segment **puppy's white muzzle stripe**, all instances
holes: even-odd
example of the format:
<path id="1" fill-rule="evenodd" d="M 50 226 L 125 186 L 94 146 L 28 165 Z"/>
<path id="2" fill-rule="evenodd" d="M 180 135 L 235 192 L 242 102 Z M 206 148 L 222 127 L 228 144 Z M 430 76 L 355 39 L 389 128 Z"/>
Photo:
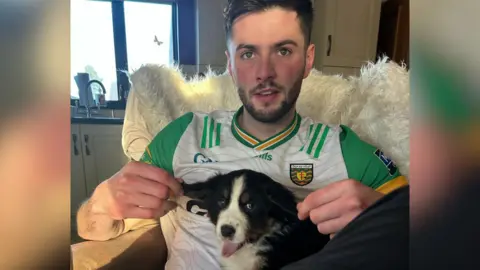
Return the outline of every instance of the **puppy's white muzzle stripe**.
<path id="1" fill-rule="evenodd" d="M 240 197 L 243 191 L 244 187 L 244 176 L 240 176 L 234 180 L 232 185 L 229 204 L 224 210 L 220 212 L 217 224 L 216 230 L 218 237 L 222 239 L 221 228 L 224 225 L 229 225 L 235 228 L 235 233 L 231 241 L 236 243 L 240 243 L 245 241 L 246 237 L 246 233 L 248 228 L 248 222 L 247 217 L 240 208 Z"/>

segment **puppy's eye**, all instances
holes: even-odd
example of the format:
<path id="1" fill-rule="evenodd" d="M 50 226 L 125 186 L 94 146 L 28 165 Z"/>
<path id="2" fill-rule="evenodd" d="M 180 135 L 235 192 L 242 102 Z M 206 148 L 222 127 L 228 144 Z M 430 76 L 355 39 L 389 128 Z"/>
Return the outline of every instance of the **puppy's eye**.
<path id="1" fill-rule="evenodd" d="M 226 200 L 224 199 L 222 199 L 218 201 L 219 206 L 221 207 L 225 206 L 226 202 Z"/>
<path id="2" fill-rule="evenodd" d="M 245 205 L 246 209 L 251 210 L 253 209 L 253 204 L 249 203 L 248 203 Z"/>

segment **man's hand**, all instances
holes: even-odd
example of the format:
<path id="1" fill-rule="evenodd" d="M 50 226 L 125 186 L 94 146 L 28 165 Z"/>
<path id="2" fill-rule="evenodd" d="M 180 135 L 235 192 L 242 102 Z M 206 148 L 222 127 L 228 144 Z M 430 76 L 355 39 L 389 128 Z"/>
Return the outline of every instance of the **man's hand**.
<path id="1" fill-rule="evenodd" d="M 180 181 L 174 178 L 166 171 L 148 164 L 137 162 L 131 162 L 126 165 L 117 173 L 109 179 L 98 185 L 90 199 L 81 206 L 77 214 L 77 220 L 78 234 L 85 239 L 90 240 L 97 240 L 104 241 L 118 236 L 124 229 L 124 224 L 123 219 L 130 218 L 148 219 L 161 217 L 170 210 L 175 207 L 175 203 L 168 200 L 172 192 L 177 195 L 182 193 Z"/>
<path id="2" fill-rule="evenodd" d="M 299 219 L 303 220 L 310 216 L 311 221 L 316 224 L 320 233 L 325 234 L 329 234 L 332 236 L 343 228 L 356 217 L 365 209 L 384 195 L 366 186 L 355 180 L 349 179 L 333 183 L 308 195 L 305 200 L 297 205 L 298 215 Z"/>
<path id="3" fill-rule="evenodd" d="M 117 173 L 109 179 L 101 183 L 95 190 L 92 196 L 92 212 L 96 214 L 104 214 L 115 220 L 121 220 L 127 218 L 157 218 L 162 216 L 176 205 L 168 199 L 172 192 L 176 195 L 180 195 L 182 191 L 180 180 L 176 179 L 164 170 L 154 166 L 139 162 L 131 162 L 126 165 Z"/>

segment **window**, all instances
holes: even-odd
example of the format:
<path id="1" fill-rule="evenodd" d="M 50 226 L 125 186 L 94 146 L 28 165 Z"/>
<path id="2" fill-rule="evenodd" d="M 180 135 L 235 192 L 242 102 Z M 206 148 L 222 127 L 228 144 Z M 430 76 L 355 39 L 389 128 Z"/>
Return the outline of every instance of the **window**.
<path id="1" fill-rule="evenodd" d="M 79 90 L 73 77 L 79 72 L 84 72 L 89 73 L 91 79 L 97 79 L 103 83 L 106 89 L 106 100 L 118 100 L 117 84 L 115 60 L 115 51 L 113 31 L 111 3 L 105 2 L 81 1 L 71 1 L 71 8 L 71 96 L 79 99 Z M 96 92 L 100 90 L 97 85 L 92 85 L 92 91 Z"/>
<path id="2" fill-rule="evenodd" d="M 174 60 L 173 55 L 172 6 L 138 2 L 125 2 L 125 12 L 127 51 L 127 58 L 130 69 L 136 69 L 145 63 L 164 64 L 171 64 Z M 142 18 L 140 21 L 138 18 Z"/>
<path id="3" fill-rule="evenodd" d="M 107 107 L 116 108 L 124 108 L 126 99 L 130 87 L 128 78 L 123 71 L 131 72 L 145 64 L 170 64 L 174 63 L 190 65 L 196 65 L 195 0 L 71 0 L 71 99 L 80 99 L 80 93 L 74 78 L 79 73 L 88 73 L 90 80 L 97 79 L 105 86 Z M 92 84 L 90 89 L 96 98 L 95 93 L 100 93 L 101 89 L 97 84 Z"/>

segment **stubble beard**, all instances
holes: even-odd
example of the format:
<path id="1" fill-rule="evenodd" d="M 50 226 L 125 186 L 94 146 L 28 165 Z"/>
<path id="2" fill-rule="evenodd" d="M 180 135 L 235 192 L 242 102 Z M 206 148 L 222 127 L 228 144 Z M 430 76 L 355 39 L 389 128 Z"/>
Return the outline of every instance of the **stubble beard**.
<path id="1" fill-rule="evenodd" d="M 244 89 L 239 87 L 237 90 L 240 99 L 246 111 L 257 121 L 267 124 L 273 124 L 278 122 L 290 112 L 293 107 L 294 107 L 299 96 L 303 80 L 303 71 L 293 85 L 287 92 L 283 91 L 286 95 L 285 99 L 281 103 L 279 107 L 275 110 L 268 111 L 263 111 L 255 108 L 253 104 L 248 100 L 246 93 L 248 93 Z M 285 88 L 275 84 L 280 91 Z M 253 92 L 252 90 L 248 92 Z"/>

